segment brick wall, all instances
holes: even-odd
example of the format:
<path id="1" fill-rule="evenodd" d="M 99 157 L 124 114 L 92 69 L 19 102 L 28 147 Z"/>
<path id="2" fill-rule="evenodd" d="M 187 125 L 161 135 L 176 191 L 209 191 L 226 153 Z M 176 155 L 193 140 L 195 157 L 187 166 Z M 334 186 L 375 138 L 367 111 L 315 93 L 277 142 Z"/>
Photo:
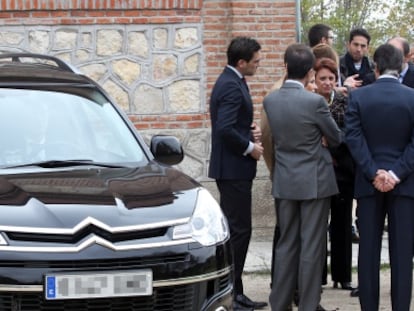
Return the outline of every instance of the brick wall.
<path id="1" fill-rule="evenodd" d="M 178 23 L 183 22 L 188 23 L 199 22 L 201 10 L 202 0 L 88 0 L 0 0 L 0 25 L 46 25 L 111 24 L 153 24 Z"/>
<path id="2" fill-rule="evenodd" d="M 202 5 L 202 0 L 0 0 L 0 11 L 17 11 L 21 10 L 30 11 L 47 11 L 70 10 L 129 10 L 140 9 L 163 10 L 200 9 Z"/>
<path id="3" fill-rule="evenodd" d="M 204 1 L 203 5 L 204 43 L 206 54 L 207 77 L 206 82 L 208 91 L 210 91 L 218 75 L 226 63 L 226 48 L 233 36 L 246 35 L 255 38 L 259 41 L 262 47 L 262 59 L 258 70 L 255 76 L 248 78 L 248 82 L 256 107 L 256 119 L 259 118 L 263 98 L 276 80 L 282 76 L 283 70 L 283 54 L 286 47 L 295 41 L 295 1 L 272 1 L 242 0 L 224 1 Z"/>
<path id="4" fill-rule="evenodd" d="M 0 50 L 20 50 L 49 53 L 63 58 L 82 68 L 96 71 L 97 66 L 108 68 L 117 62 L 134 60 L 140 66 L 138 81 L 126 86 L 121 95 L 116 92 L 126 81 L 100 81 L 100 75 L 92 72 L 91 76 L 103 84 L 104 88 L 116 99 L 120 101 L 132 121 L 147 140 L 153 133 L 164 132 L 175 134 L 183 141 L 187 155 L 182 168 L 195 178 L 204 179 L 207 170 L 210 138 L 209 128 L 208 101 L 212 86 L 225 65 L 227 45 L 234 36 L 245 35 L 256 38 L 262 45 L 262 59 L 257 74 L 248 81 L 255 105 L 255 119 L 260 118 L 262 100 L 275 81 L 283 74 L 283 54 L 287 45 L 295 41 L 295 0 L 19 0 L 0 0 Z M 100 40 L 109 45 L 99 34 L 100 29 L 104 33 L 114 34 L 116 40 L 133 32 L 140 44 L 145 38 L 149 53 L 154 52 L 158 55 L 152 57 L 135 51 L 132 56 L 125 42 L 118 41 L 112 55 L 104 55 L 94 43 L 80 41 Z M 150 108 L 130 103 L 146 93 L 136 91 L 143 79 L 156 91 L 161 90 L 159 98 L 167 101 Z M 157 60 L 168 62 L 176 60 L 171 73 L 165 73 L 162 82 L 143 76 Z M 184 105 L 168 102 L 168 94 L 175 92 L 181 96 L 180 101 L 189 100 L 185 90 L 199 95 L 197 102 Z M 166 48 L 156 46 L 155 32 L 165 30 Z M 193 73 L 180 69 L 186 65 L 186 59 L 194 56 L 197 60 Z M 195 42 L 176 44 L 181 31 Z M 125 72 L 114 72 L 110 78 L 122 77 L 129 78 Z M 171 58 L 162 59 L 169 51 Z M 197 38 L 192 38 L 195 31 Z"/>

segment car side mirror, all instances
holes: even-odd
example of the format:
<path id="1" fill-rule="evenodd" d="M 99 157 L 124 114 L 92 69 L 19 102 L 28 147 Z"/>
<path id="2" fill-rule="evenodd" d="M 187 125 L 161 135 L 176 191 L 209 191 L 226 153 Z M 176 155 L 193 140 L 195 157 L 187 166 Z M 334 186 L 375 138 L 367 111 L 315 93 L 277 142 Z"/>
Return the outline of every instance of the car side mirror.
<path id="1" fill-rule="evenodd" d="M 182 145 L 176 137 L 167 135 L 156 135 L 151 138 L 150 150 L 154 156 L 155 160 L 163 164 L 172 165 L 178 164 L 183 160 L 184 156 Z"/>

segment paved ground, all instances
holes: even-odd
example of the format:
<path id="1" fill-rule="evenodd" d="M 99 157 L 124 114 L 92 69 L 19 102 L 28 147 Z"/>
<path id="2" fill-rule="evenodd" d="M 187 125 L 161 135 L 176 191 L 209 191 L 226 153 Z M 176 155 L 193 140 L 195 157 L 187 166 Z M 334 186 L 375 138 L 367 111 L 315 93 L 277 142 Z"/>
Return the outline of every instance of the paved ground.
<path id="1" fill-rule="evenodd" d="M 273 232 L 275 219 L 273 201 L 270 195 L 271 191 L 271 182 L 267 179 L 255 179 L 254 185 L 253 198 L 254 205 L 253 212 L 253 235 L 246 262 L 244 280 L 245 291 L 248 296 L 254 299 L 264 301 L 268 301 L 270 289 L 269 285 L 270 281 L 271 257 Z M 332 288 L 332 282 L 328 282 L 330 283 L 324 287 L 321 304 L 328 310 L 352 311 L 356 311 L 360 310 L 359 302 L 358 298 L 350 297 L 349 291 L 346 291 Z M 388 268 L 381 271 L 381 292 L 380 311 L 388 311 L 392 310 L 390 306 L 390 272 Z M 354 269 L 353 280 L 353 285 L 357 286 L 357 276 L 356 272 L 358 249 L 358 244 L 353 244 L 353 265 Z M 389 263 L 387 238 L 384 234 L 381 261 L 385 265 Z M 206 183 L 205 185 L 214 194 L 217 200 L 218 195 L 215 183 Z M 411 310 L 414 311 L 414 302 Z M 270 307 L 264 310 L 269 311 Z M 353 214 L 355 218 L 355 210 Z"/>
<path id="2" fill-rule="evenodd" d="M 270 273 L 271 253 L 272 245 L 271 241 L 258 241 L 253 238 L 250 246 L 245 269 L 246 272 L 244 276 L 245 293 L 252 299 L 263 301 L 268 301 L 268 297 L 270 292 Z M 349 291 L 332 288 L 332 282 L 328 282 L 328 285 L 324 286 L 321 303 L 327 310 L 353 311 L 360 310 L 359 302 L 358 298 L 350 297 Z M 384 268 L 381 272 L 381 290 L 380 311 L 388 311 L 392 310 L 390 304 L 390 272 L 389 268 Z M 354 285 L 357 285 L 357 276 L 356 272 L 358 248 L 358 244 L 353 244 L 353 267 L 355 267 L 352 279 Z M 388 264 L 388 248 L 387 237 L 384 235 L 382 256 L 381 260 L 383 264 Z M 271 308 L 266 308 L 265 311 Z"/>
<path id="3" fill-rule="evenodd" d="M 328 310 L 353 311 L 360 310 L 360 307 L 358 298 L 350 297 L 349 291 L 333 289 L 331 284 L 324 287 L 322 295 L 321 303 L 324 308 Z M 253 299 L 260 301 L 268 301 L 268 297 L 270 292 L 269 284 L 270 278 L 270 274 L 253 272 L 255 273 L 246 273 L 243 279 L 244 281 L 245 291 L 246 295 Z M 389 269 L 385 269 L 381 271 L 381 290 L 380 311 L 391 311 L 389 288 L 390 273 Z M 261 310 L 270 311 L 270 307 Z M 354 273 L 353 278 L 356 279 L 356 273 Z M 293 310 L 297 310 L 296 306 Z"/>
<path id="4" fill-rule="evenodd" d="M 255 237 L 255 234 L 253 232 L 253 237 L 249 247 L 248 255 L 246 260 L 245 271 L 249 272 L 262 271 L 266 270 L 270 271 L 271 264 L 272 238 L 269 230 L 266 235 L 259 237 Z M 382 245 L 381 262 L 383 264 L 389 264 L 388 249 L 388 238 L 386 233 L 384 233 Z M 352 266 L 356 268 L 357 266 L 358 244 L 353 243 L 352 257 Z M 329 242 L 328 244 L 328 250 L 329 248 Z M 329 263 L 329 256 L 328 261 Z"/>

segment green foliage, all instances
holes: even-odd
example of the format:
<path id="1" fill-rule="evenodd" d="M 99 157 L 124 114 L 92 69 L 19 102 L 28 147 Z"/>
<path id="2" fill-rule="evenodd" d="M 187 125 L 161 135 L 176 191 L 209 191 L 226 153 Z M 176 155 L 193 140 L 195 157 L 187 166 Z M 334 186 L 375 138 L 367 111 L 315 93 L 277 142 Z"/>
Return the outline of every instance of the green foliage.
<path id="1" fill-rule="evenodd" d="M 360 27 L 364 28 L 370 33 L 371 37 L 370 50 L 373 51 L 377 46 L 386 42 L 386 40 L 394 36 L 401 36 L 409 40 L 409 42 L 414 42 L 414 4 L 414 0 L 301 0 L 301 26 L 302 42 L 307 43 L 307 33 L 310 27 L 316 23 L 323 23 L 332 27 L 336 36 L 335 47 L 339 54 L 343 54 L 346 50 L 346 44 L 349 39 L 349 34 L 350 30 L 356 27 Z"/>

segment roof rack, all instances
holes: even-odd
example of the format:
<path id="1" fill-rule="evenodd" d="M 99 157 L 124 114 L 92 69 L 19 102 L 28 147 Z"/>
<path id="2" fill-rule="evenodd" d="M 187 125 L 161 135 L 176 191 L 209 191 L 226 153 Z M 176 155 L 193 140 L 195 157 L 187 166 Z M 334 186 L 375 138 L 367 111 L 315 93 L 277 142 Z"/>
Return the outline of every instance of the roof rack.
<path id="1" fill-rule="evenodd" d="M 40 60 L 50 61 L 54 63 L 59 70 L 67 71 L 78 74 L 80 73 L 75 67 L 56 57 L 48 55 L 32 53 L 3 53 L 5 54 L 0 54 L 0 63 L 2 59 L 11 59 L 12 62 L 18 62 L 22 63 L 21 59 L 24 58 L 29 58 L 35 60 L 37 59 Z"/>

